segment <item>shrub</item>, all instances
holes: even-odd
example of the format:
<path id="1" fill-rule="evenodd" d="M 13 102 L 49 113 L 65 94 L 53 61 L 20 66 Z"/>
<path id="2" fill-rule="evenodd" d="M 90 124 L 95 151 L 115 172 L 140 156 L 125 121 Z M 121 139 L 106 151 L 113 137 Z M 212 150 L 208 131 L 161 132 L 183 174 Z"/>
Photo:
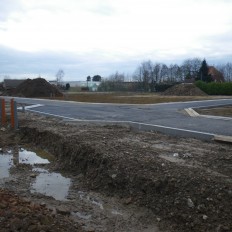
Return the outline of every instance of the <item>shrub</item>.
<path id="1" fill-rule="evenodd" d="M 227 82 L 221 83 L 213 82 L 207 83 L 202 81 L 198 81 L 194 83 L 196 84 L 195 85 L 203 91 L 209 95 L 232 95 L 232 84 L 231 82 Z"/>

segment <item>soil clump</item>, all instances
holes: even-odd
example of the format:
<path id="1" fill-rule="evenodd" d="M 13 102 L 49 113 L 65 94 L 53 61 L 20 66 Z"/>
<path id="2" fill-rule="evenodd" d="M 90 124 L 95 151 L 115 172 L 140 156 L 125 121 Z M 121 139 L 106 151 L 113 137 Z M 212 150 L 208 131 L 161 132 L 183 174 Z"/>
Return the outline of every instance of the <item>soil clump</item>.
<path id="1" fill-rule="evenodd" d="M 193 84 L 177 84 L 179 85 L 175 85 L 169 88 L 160 95 L 164 95 L 183 96 L 206 96 L 207 94 L 205 93 L 196 86 Z"/>
<path id="2" fill-rule="evenodd" d="M 15 94 L 16 96 L 25 97 L 62 97 L 63 95 L 62 93 L 56 86 L 52 85 L 42 78 L 38 78 L 34 79 L 28 79 L 26 80 L 18 86 L 15 90 Z"/>
<path id="3" fill-rule="evenodd" d="M 72 231 L 82 231 L 79 225 L 76 224 L 67 217 L 63 217 L 58 214 L 54 214 L 50 209 L 46 208 L 46 204 L 38 204 L 31 201 L 25 198 L 21 198 L 15 194 L 4 189 L 0 189 L 0 219 L 1 225 L 0 232 L 15 231 L 49 231 L 53 232 L 62 231 L 62 232 L 67 231 L 67 232 Z"/>

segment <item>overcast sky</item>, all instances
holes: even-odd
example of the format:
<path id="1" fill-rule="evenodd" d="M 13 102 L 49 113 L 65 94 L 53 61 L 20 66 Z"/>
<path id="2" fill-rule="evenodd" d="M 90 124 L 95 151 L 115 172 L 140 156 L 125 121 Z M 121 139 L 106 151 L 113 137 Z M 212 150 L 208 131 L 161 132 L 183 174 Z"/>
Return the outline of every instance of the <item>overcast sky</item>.
<path id="1" fill-rule="evenodd" d="M 55 79 L 55 75 L 59 69 L 63 69 L 65 73 L 64 80 L 85 80 L 88 75 L 92 76 L 98 74 L 105 77 L 117 71 L 127 74 L 132 74 L 141 62 L 149 59 L 154 62 L 175 63 L 181 63 L 184 59 L 197 57 L 206 59 L 209 63 L 232 62 L 232 0 L 0 0 L 0 82 L 6 74 L 12 78 L 22 78 L 27 77 L 34 78 L 40 76 L 50 80 Z"/>

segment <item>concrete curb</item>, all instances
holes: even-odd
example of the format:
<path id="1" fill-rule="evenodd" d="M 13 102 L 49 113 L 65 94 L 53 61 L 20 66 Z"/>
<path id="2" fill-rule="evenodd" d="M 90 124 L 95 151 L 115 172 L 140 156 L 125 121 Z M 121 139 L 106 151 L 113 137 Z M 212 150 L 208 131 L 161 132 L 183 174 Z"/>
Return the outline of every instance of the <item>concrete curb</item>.
<path id="1" fill-rule="evenodd" d="M 199 115 L 196 111 L 191 108 L 186 108 L 185 111 L 192 117 L 198 117 Z"/>
<path id="2" fill-rule="evenodd" d="M 228 120 L 232 120 L 232 117 L 215 116 L 213 115 L 203 115 L 198 113 L 192 108 L 185 108 L 184 111 L 185 109 L 185 113 L 186 111 L 188 115 L 192 117 L 201 117 L 213 119 Z M 212 107 L 206 107 L 209 108 L 214 108 Z M 205 106 L 204 108 L 206 108 Z"/>
<path id="3" fill-rule="evenodd" d="M 232 143 L 232 136 L 227 136 L 219 135 L 215 135 L 213 139 L 213 140 L 217 141 L 222 142 Z"/>

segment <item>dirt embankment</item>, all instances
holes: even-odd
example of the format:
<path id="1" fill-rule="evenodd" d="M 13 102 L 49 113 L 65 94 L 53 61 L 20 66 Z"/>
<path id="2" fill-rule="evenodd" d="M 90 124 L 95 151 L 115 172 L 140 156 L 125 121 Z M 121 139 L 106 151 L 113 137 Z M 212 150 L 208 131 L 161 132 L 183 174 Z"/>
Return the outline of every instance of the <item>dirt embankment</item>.
<path id="1" fill-rule="evenodd" d="M 130 128 L 114 126 L 74 125 L 61 123 L 41 117 L 35 121 L 28 118 L 21 121 L 21 128 L 20 133 L 21 141 L 33 143 L 37 146 L 47 149 L 57 157 L 57 168 L 65 169 L 73 173 L 84 175 L 84 185 L 89 189 L 105 193 L 109 195 L 117 195 L 131 203 L 146 207 L 152 210 L 157 217 L 161 228 L 179 232 L 196 231 L 232 231 L 232 169 L 232 149 L 231 145 L 200 141 L 193 139 L 175 138 L 160 134 L 144 132 L 133 132 Z"/>
<path id="2" fill-rule="evenodd" d="M 122 199 L 126 204 L 142 206 L 152 211 L 160 227 L 168 231 L 186 232 L 191 231 L 214 231 L 219 232 L 232 230 L 232 204 L 231 200 L 232 192 L 232 174 L 231 170 L 232 162 L 232 146 L 228 144 L 220 144 L 212 142 L 205 142 L 193 139 L 175 138 L 157 133 L 141 132 L 136 132 L 127 127 L 111 126 L 103 126 L 63 123 L 54 119 L 34 116 L 30 114 L 20 119 L 20 129 L 16 135 L 11 131 L 1 131 L 0 143 L 1 147 L 11 146 L 17 144 L 32 144 L 36 147 L 44 148 L 56 156 L 56 169 L 63 169 L 75 176 L 82 176 L 82 184 L 85 188 L 111 196 L 116 196 Z M 9 225 L 12 219 L 5 214 L 6 210 L 15 218 L 26 217 L 27 213 L 30 219 L 22 225 L 18 224 L 20 228 L 24 226 L 39 226 L 38 228 L 44 230 L 56 222 L 58 214 L 51 218 L 48 210 L 43 209 L 43 205 L 35 206 L 32 202 L 27 203 L 1 190 L 0 206 L 1 220 L 5 220 L 3 225 Z M 78 231 L 78 227 L 71 230 L 72 223 L 68 215 L 60 219 L 61 226 L 65 225 L 71 231 Z M 127 231 L 118 229 L 111 223 L 111 227 L 105 227 L 117 231 Z M 9 182 L 8 188 L 12 188 L 13 184 L 17 187 L 20 183 Z M 26 179 L 21 179 L 23 188 Z M 104 227 L 100 229 L 95 231 L 105 231 Z M 106 218 L 103 220 L 113 222 Z M 146 224 L 144 217 L 142 223 Z M 34 215 L 46 215 L 40 217 Z M 34 209 L 38 207 L 38 212 Z M 15 172 L 19 171 L 16 167 Z"/>
<path id="3" fill-rule="evenodd" d="M 174 86 L 169 88 L 160 95 L 169 96 L 169 95 L 176 96 L 206 96 L 208 95 L 193 84 L 177 84 L 179 85 L 174 85 Z"/>

